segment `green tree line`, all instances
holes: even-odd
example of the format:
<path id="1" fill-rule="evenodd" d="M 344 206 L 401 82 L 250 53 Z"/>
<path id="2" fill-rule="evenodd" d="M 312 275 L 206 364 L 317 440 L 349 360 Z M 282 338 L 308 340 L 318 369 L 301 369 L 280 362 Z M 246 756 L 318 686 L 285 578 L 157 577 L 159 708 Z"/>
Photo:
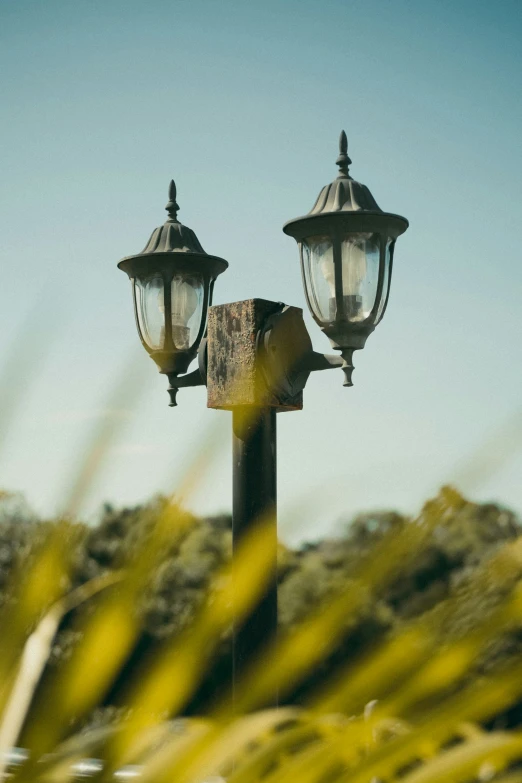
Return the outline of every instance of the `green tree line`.
<path id="1" fill-rule="evenodd" d="M 437 626 L 442 642 L 463 638 L 479 621 L 483 622 L 522 579 L 522 557 L 497 558 L 501 546 L 511 541 L 515 546 L 522 530 L 516 515 L 499 505 L 472 503 L 448 486 L 428 503 L 416 522 L 396 512 L 363 513 L 341 525 L 339 535 L 292 549 L 279 545 L 279 620 L 282 630 L 291 629 L 356 579 L 358 563 L 388 534 L 412 524 L 422 524 L 422 516 L 436 504 L 439 522 L 429 530 L 415 556 L 405 560 L 383 590 L 368 590 L 361 601 L 355 621 L 352 614 L 334 649 L 314 671 L 297 684 L 284 701 L 300 705 L 339 668 L 370 653 L 378 641 L 398 633 L 416 617 Z M 187 514 L 186 532 L 166 549 L 135 609 L 142 629 L 140 638 L 108 696 L 102 710 L 90 718 L 92 724 L 125 709 L 126 682 L 135 678 L 157 648 L 189 626 L 211 587 L 214 574 L 231 556 L 231 518 L 227 514 L 199 519 Z M 143 537 L 165 507 L 166 499 L 158 497 L 145 504 L 129 508 L 104 507 L 97 525 L 91 527 L 79 522 L 69 523 L 69 545 L 74 551 L 73 587 L 77 587 L 98 576 L 116 569 L 130 555 L 139 558 Z M 31 566 L 32 551 L 54 521 L 38 519 L 20 495 L 5 493 L 0 497 L 0 604 L 16 612 L 16 596 L 10 595 L 9 578 L 17 561 Z M 187 714 L 203 714 L 223 692 L 230 680 L 231 628 L 226 631 L 199 688 L 187 708 Z M 520 652 L 520 632 L 507 630 L 493 638 L 468 675 L 471 679 L 502 665 Z M 79 639 L 78 613 L 91 611 L 88 606 L 68 614 L 60 627 L 47 668 L 51 671 L 69 657 Z M 496 726 L 516 725 L 522 715 L 522 708 L 516 707 L 496 718 Z M 457 609 L 449 612 L 444 609 L 455 596 Z"/>

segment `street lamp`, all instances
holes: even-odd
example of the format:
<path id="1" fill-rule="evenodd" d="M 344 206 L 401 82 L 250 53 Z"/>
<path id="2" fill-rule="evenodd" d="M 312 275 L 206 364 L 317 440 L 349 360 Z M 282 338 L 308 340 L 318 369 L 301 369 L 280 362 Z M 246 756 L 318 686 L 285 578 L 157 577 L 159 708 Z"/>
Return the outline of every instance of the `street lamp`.
<path id="1" fill-rule="evenodd" d="M 244 534 L 260 521 L 272 521 L 271 552 L 273 566 L 269 588 L 243 628 L 235 633 L 234 644 L 235 672 L 266 639 L 275 634 L 277 619 L 276 558 L 277 548 L 276 493 L 276 413 L 302 409 L 302 392 L 312 371 L 341 367 L 345 374 L 344 386 L 352 386 L 352 351 L 363 348 L 367 338 L 384 315 L 389 296 L 395 241 L 409 227 L 407 219 L 380 209 L 367 187 L 353 180 L 348 172 L 347 138 L 343 130 L 340 137 L 339 174 L 333 182 L 323 188 L 310 214 L 287 222 L 283 230 L 298 241 L 306 299 L 313 318 L 341 355 L 327 355 L 315 352 L 300 309 L 275 302 L 257 299 L 210 307 L 215 279 L 229 266 L 225 260 L 205 253 L 193 231 L 178 223 L 175 185 L 170 183 L 167 223 L 155 230 L 143 252 L 125 258 L 117 265 L 131 277 L 136 321 L 143 346 L 169 380 L 170 406 L 175 406 L 178 388 L 206 384 L 208 407 L 233 411 L 233 550 Z M 198 355 L 198 368 L 188 374 L 189 364 Z"/>

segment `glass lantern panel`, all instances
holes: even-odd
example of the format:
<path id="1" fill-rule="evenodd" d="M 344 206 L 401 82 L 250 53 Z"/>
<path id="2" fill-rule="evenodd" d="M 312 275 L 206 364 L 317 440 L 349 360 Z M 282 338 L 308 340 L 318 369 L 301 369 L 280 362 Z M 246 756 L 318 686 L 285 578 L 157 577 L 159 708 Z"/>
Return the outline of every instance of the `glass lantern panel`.
<path id="1" fill-rule="evenodd" d="M 310 305 L 314 315 L 321 323 L 329 323 L 335 320 L 336 313 L 335 286 L 335 277 L 332 242 L 328 236 L 314 236 L 303 240 L 301 244 L 301 255 L 305 284 Z"/>
<path id="2" fill-rule="evenodd" d="M 385 253 L 384 272 L 384 276 L 382 293 L 376 317 L 376 325 L 380 321 L 384 313 L 390 282 L 390 270 L 391 248 L 392 240 L 387 238 Z"/>
<path id="3" fill-rule="evenodd" d="M 164 286 L 162 277 L 158 274 L 142 279 L 136 279 L 134 286 L 138 323 L 142 338 L 150 350 L 159 350 L 164 346 L 165 328 Z"/>
<path id="4" fill-rule="evenodd" d="M 374 305 L 378 286 L 380 255 L 380 235 L 373 233 L 351 233 L 344 236 L 341 243 L 342 261 L 342 281 L 344 317 L 352 323 L 362 322 L 369 316 Z"/>
<path id="5" fill-rule="evenodd" d="M 202 278 L 195 276 L 189 277 L 177 274 L 173 279 L 171 285 L 172 338 L 175 348 L 181 350 L 187 350 L 192 347 L 197 337 L 201 325 L 204 288 Z"/>

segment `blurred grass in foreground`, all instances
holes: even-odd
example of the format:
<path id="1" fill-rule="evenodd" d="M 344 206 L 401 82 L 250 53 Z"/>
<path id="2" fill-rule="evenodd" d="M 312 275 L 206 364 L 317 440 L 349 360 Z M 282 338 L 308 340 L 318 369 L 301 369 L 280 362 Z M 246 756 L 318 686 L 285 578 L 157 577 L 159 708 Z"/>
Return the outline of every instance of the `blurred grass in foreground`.
<path id="1" fill-rule="evenodd" d="M 308 689 L 297 707 L 286 698 L 319 669 L 366 608 L 445 535 L 449 517 L 467 502 L 450 487 L 426 504 L 417 518 L 386 527 L 359 553 L 348 574 L 295 624 L 281 627 L 279 639 L 245 670 L 232 699 L 226 686 L 203 715 L 186 717 L 186 709 L 233 619 L 245 618 L 265 588 L 269 549 L 264 545 L 272 519 L 262 519 L 243 541 L 232 570 L 227 558 L 220 564 L 191 622 L 155 649 L 128 678 L 120 718 L 103 727 L 88 726 L 88 716 L 104 701 L 135 649 L 142 630 L 137 606 L 154 579 L 166 549 L 184 541 L 195 519 L 181 509 L 179 499 L 196 490 L 208 463 L 219 448 L 220 439 L 213 433 L 195 455 L 176 491 L 133 529 L 134 545 L 121 551 L 116 568 L 75 585 L 74 578 L 78 542 L 84 534 L 74 518 L 119 430 L 115 423 L 97 428 L 59 520 L 40 527 L 31 549 L 11 570 L 6 600 L 0 609 L 0 779 L 60 783 L 90 776 L 103 782 L 138 775 L 140 781 L 190 783 L 225 779 L 230 783 L 334 783 L 475 781 L 522 782 L 522 728 L 499 728 L 495 720 L 522 701 L 522 660 L 514 654 L 491 668 L 479 665 L 492 645 L 522 634 L 522 537 L 501 544 L 431 611 L 404 617 L 393 630 Z M 61 664 L 46 670 L 56 636 L 71 612 L 74 616 L 75 642 Z M 491 606 L 463 631 L 457 620 L 464 606 L 477 596 L 496 594 Z M 29 754 L 19 766 L 10 764 L 10 751 L 22 745 Z M 280 693 L 280 709 L 266 709 L 267 694 Z M 113 408 L 121 387 L 118 383 L 108 406 Z"/>

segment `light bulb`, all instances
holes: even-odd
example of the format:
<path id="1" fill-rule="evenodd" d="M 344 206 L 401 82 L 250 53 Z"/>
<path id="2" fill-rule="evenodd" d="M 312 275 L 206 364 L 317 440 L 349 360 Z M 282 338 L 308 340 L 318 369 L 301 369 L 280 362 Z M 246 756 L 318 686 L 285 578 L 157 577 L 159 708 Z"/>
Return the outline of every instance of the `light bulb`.
<path id="1" fill-rule="evenodd" d="M 367 314 L 363 312 L 363 290 L 368 271 L 367 260 L 368 241 L 373 236 L 367 232 L 353 235 L 348 235 L 343 239 L 341 248 L 342 258 L 342 277 L 343 305 L 345 317 L 353 321 L 363 320 Z"/>
<path id="2" fill-rule="evenodd" d="M 345 237 L 342 242 L 342 289 L 343 303 L 345 316 L 351 320 L 360 320 L 363 299 L 361 290 L 367 274 L 366 247 L 366 240 L 372 236 L 365 233 Z M 320 260 L 319 264 L 321 273 L 328 287 L 329 295 L 328 311 L 330 320 L 335 317 L 336 305 L 335 269 L 330 243 L 318 243 L 314 249 L 319 256 Z"/>
<path id="3" fill-rule="evenodd" d="M 171 281 L 171 311 L 172 337 L 175 348 L 179 350 L 188 350 L 191 346 L 191 329 L 189 322 L 196 311 L 200 300 L 198 293 L 201 285 L 199 280 L 192 279 L 189 283 L 182 276 L 178 275 Z M 165 321 L 164 292 L 162 288 L 158 294 L 158 307 L 163 316 L 163 325 Z M 160 341 L 163 345 L 165 328 L 162 324 Z"/>
<path id="4" fill-rule="evenodd" d="M 172 281 L 171 290 L 172 330 L 173 341 L 176 348 L 181 349 L 189 349 L 191 340 L 190 337 L 191 330 L 188 324 L 191 318 L 196 311 L 199 303 L 199 297 L 195 287 L 198 283 L 195 281 L 188 282 L 180 276 L 175 276 Z"/>
<path id="5" fill-rule="evenodd" d="M 177 277 L 172 281 L 172 323 L 176 326 L 186 326 L 197 307 L 198 301 L 198 296 L 193 286 L 185 281 L 181 278 Z"/>

